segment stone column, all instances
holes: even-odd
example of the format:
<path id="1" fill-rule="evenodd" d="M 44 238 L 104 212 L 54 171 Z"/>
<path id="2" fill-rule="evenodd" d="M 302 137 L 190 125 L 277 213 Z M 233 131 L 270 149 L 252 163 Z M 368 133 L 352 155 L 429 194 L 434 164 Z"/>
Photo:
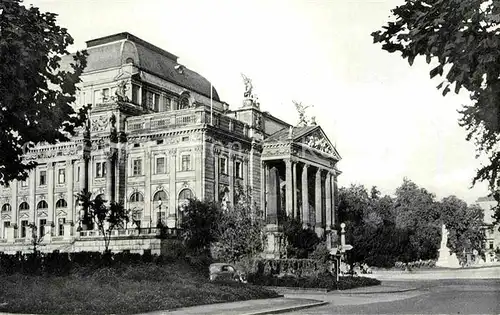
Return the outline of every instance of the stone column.
<path id="1" fill-rule="evenodd" d="M 114 168 L 115 157 L 114 152 L 110 152 L 106 161 L 106 200 L 110 203 L 114 201 L 115 201 L 115 191 L 114 178 L 115 180 L 114 172 L 115 166 Z"/>
<path id="2" fill-rule="evenodd" d="M 176 226 L 175 215 L 177 210 L 177 206 L 176 202 L 177 200 L 176 183 L 176 179 L 177 165 L 176 167 L 177 159 L 177 149 L 173 148 L 168 151 L 170 156 L 169 171 L 169 209 L 168 214 L 167 225 L 169 228 L 173 228 Z M 147 197 L 151 199 L 151 196 Z"/>
<path id="3" fill-rule="evenodd" d="M 292 161 L 289 159 L 285 159 L 286 171 L 285 177 L 286 183 L 286 215 L 288 216 L 292 216 L 293 210 L 293 192 L 292 171 Z"/>
<path id="4" fill-rule="evenodd" d="M 234 165 L 235 155 L 232 153 L 229 154 L 229 159 L 228 163 L 229 163 L 228 169 L 229 187 L 229 197 L 231 206 L 234 206 L 234 189 L 235 191 L 234 182 Z"/>
<path id="5" fill-rule="evenodd" d="M 321 170 L 319 167 L 316 172 L 315 179 L 315 229 L 316 233 L 320 238 L 323 234 L 322 221 L 322 198 L 321 183 L 322 185 L 321 176 Z"/>
<path id="6" fill-rule="evenodd" d="M 33 223 L 38 226 L 37 218 L 36 201 L 36 168 L 31 171 L 30 172 L 28 180 L 29 180 L 28 186 L 29 190 L 29 199 L 30 211 L 30 215 L 32 219 L 32 223 Z"/>
<path id="7" fill-rule="evenodd" d="M 49 230 L 46 230 L 46 232 L 51 231 L 50 228 L 53 223 L 55 224 L 55 217 L 56 215 L 54 210 L 55 206 L 54 199 L 54 167 L 52 162 L 50 162 L 47 166 L 47 182 L 48 180 L 47 187 L 47 193 L 48 211 L 47 215 L 48 215 L 47 225 L 49 226 Z"/>
<path id="8" fill-rule="evenodd" d="M 331 175 L 329 171 L 326 176 L 325 183 L 325 197 L 326 219 L 326 244 L 328 249 L 332 248 L 331 228 L 332 214 L 332 206 L 331 202 L 332 198 L 331 181 Z"/>
<path id="9" fill-rule="evenodd" d="M 280 209 L 280 181 L 278 169 L 276 167 L 272 167 L 269 172 L 268 182 L 269 194 L 266 221 L 268 225 L 278 226 L 278 217 Z"/>
<path id="10" fill-rule="evenodd" d="M 19 218 L 18 199 L 17 194 L 18 196 L 18 182 L 17 180 L 13 180 L 10 184 L 11 188 L 11 208 L 12 218 L 11 225 L 17 224 L 18 228 L 18 237 L 20 237 L 20 232 L 21 228 Z"/>
<path id="11" fill-rule="evenodd" d="M 260 174 L 261 178 L 261 198 L 260 196 L 261 202 L 261 210 L 265 218 L 266 214 L 266 185 L 267 181 L 266 172 L 266 165 L 265 161 L 262 161 L 261 166 Z"/>
<path id="12" fill-rule="evenodd" d="M 327 231 L 331 230 L 332 218 L 332 199 L 331 180 L 331 176 L 330 172 L 328 172 L 326 177 L 325 184 L 325 194 L 326 194 L 325 198 L 326 218 L 326 229 Z"/>
<path id="13" fill-rule="evenodd" d="M 306 227 L 310 224 L 309 219 L 309 210 L 308 189 L 308 165 L 304 164 L 302 171 L 302 180 L 301 184 L 302 184 L 301 188 L 302 192 L 302 224 L 303 222 L 304 227 Z"/>
<path id="14" fill-rule="evenodd" d="M 216 149 L 214 149 L 214 201 L 218 204 L 220 200 L 219 199 L 219 151 Z"/>
<path id="15" fill-rule="evenodd" d="M 296 162 L 292 162 L 292 197 L 293 207 L 292 212 L 292 216 L 298 218 L 300 217 L 297 202 L 297 164 Z"/>
<path id="16" fill-rule="evenodd" d="M 75 210 L 74 193 L 74 179 L 73 181 L 74 173 L 74 167 L 73 160 L 71 159 L 66 161 L 66 170 L 67 176 L 66 180 L 67 190 L 67 214 L 66 219 L 67 217 L 67 222 L 65 223 L 71 223 L 73 220 Z"/>
<path id="17" fill-rule="evenodd" d="M 195 182 L 195 186 L 194 188 L 196 197 L 201 199 L 202 200 L 204 181 L 202 181 L 202 172 L 204 168 L 204 160 L 202 160 L 202 146 L 197 146 L 194 150 L 194 160 Z"/>
<path id="18" fill-rule="evenodd" d="M 144 171 L 145 178 L 144 185 L 145 185 L 144 190 L 144 206 L 143 213 L 149 213 L 150 219 L 148 222 L 148 226 L 151 222 L 152 226 L 150 227 L 156 227 L 156 221 L 153 215 L 152 206 L 151 207 L 152 202 L 151 183 L 151 154 L 148 147 L 146 147 L 144 153 L 144 170 L 141 170 L 141 172 Z"/>

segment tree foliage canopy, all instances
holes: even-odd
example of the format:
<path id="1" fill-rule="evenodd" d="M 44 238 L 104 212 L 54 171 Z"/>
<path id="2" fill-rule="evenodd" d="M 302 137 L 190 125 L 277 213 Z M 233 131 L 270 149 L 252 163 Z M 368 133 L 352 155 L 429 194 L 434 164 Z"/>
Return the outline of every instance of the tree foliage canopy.
<path id="1" fill-rule="evenodd" d="M 500 138 L 500 0 L 406 0 L 404 4 L 392 10 L 393 19 L 381 30 L 371 33 L 375 43 L 382 43 L 382 49 L 392 53 L 399 51 L 411 66 L 417 56 L 425 56 L 427 62 L 434 65 L 430 72 L 430 77 L 442 76 L 444 80 L 437 86 L 445 96 L 452 88 L 457 94 L 461 88 L 468 90 L 471 102 L 463 105 L 459 122 L 468 131 L 467 140 L 474 142 L 479 155 L 486 155 L 490 162 L 478 170 L 473 182 L 487 180 L 496 199 L 500 202 L 500 193 L 498 189 L 500 184 L 500 152 L 498 143 Z"/>
<path id="2" fill-rule="evenodd" d="M 407 262 L 437 258 L 438 251 L 441 238 L 441 224 L 445 223 L 450 233 L 448 245 L 459 257 L 463 258 L 463 251 L 470 252 L 474 249 L 480 250 L 484 234 L 481 230 L 483 219 L 482 210 L 476 206 L 469 207 L 465 202 L 453 196 L 444 198 L 442 202 L 435 201 L 435 196 L 408 179 L 404 179 L 402 184 L 396 189 L 395 197 L 385 196 L 381 197 L 376 188 L 371 188 L 371 193 L 362 185 L 353 185 L 349 187 L 340 189 L 339 200 L 339 213 L 340 221 L 346 223 L 346 243 L 353 245 L 353 249 L 348 252 L 348 262 L 365 262 L 373 266 L 390 267 L 397 261 Z"/>
<path id="3" fill-rule="evenodd" d="M 61 56 L 68 54 L 67 47 L 73 43 L 73 39 L 65 29 L 56 24 L 56 13 L 41 13 L 38 8 L 32 7 L 27 8 L 21 4 L 21 0 L 0 0 L 0 152 L 0 184 L 6 184 L 13 179 L 24 179 L 27 175 L 27 171 L 35 167 L 35 162 L 25 162 L 22 157 L 28 147 L 41 142 L 54 143 L 67 140 L 69 135 L 74 133 L 76 127 L 82 124 L 87 108 L 83 108 L 76 112 L 71 105 L 75 100 L 76 84 L 80 82 L 80 76 L 86 65 L 86 52 L 77 52 L 69 69 L 60 68 Z"/>

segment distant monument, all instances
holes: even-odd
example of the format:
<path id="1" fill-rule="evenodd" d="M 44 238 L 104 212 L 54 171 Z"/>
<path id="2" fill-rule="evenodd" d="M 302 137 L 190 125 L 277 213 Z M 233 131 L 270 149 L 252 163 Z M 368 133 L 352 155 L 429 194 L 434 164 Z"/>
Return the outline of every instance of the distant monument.
<path id="1" fill-rule="evenodd" d="M 438 259 L 436 263 L 436 266 L 440 267 L 453 268 L 461 268 L 458 258 L 457 258 L 455 253 L 452 253 L 450 248 L 447 247 L 448 235 L 449 233 L 446 228 L 445 224 L 443 224 L 442 227 L 442 238 L 439 250 L 439 255 Z"/>

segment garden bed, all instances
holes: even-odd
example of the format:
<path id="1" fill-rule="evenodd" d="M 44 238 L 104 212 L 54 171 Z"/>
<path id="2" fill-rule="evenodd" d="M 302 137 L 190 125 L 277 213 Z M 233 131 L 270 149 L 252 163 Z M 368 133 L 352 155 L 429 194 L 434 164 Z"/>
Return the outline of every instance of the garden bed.
<path id="1" fill-rule="evenodd" d="M 339 277 L 339 281 L 336 281 L 335 277 L 329 273 L 323 273 L 314 276 L 302 277 L 298 277 L 290 275 L 282 276 L 281 277 L 277 276 L 249 275 L 248 280 L 252 283 L 258 285 L 277 287 L 315 288 L 319 289 L 336 290 L 344 290 L 368 286 L 378 285 L 382 282 L 376 279 L 364 277 L 353 277 L 349 276 L 343 277 Z"/>
<path id="2" fill-rule="evenodd" d="M 97 314 L 126 314 L 165 310 L 196 305 L 254 299 L 278 297 L 276 292 L 258 286 L 233 283 L 210 283 L 204 273 L 184 263 L 174 262 L 164 265 L 157 265 L 153 263 L 144 263 L 132 265 L 123 265 L 119 267 L 103 267 L 97 268 L 83 267 L 73 270 L 67 275 L 62 276 L 48 275 L 31 275 L 19 273 L 3 274 L 0 289 L 0 312 L 22 313 Z"/>

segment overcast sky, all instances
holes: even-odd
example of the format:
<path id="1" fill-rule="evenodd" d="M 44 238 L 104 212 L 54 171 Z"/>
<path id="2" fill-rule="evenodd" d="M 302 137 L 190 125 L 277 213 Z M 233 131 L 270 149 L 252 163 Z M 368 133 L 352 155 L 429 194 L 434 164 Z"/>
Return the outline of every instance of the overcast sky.
<path id="1" fill-rule="evenodd" d="M 239 73 L 244 73 L 253 80 L 254 92 L 259 96 L 262 111 L 268 111 L 289 122 L 296 123 L 298 118 L 291 100 L 298 100 L 314 106 L 308 114 L 317 116 L 317 120 L 343 157 L 338 166 L 343 173 L 339 179 L 341 187 L 356 183 L 369 187 L 375 185 L 384 193 L 392 195 L 405 176 L 436 194 L 438 199 L 453 194 L 471 203 L 487 193 L 486 184 L 479 184 L 470 190 L 471 180 L 480 163 L 475 158 L 474 145 L 465 141 L 465 132 L 457 123 L 457 111 L 468 98 L 449 94 L 445 99 L 435 88 L 440 81 L 428 79 L 429 66 L 421 59 L 412 67 L 397 54 L 389 54 L 373 43 L 370 33 L 380 28 L 388 18 L 392 9 L 403 1 L 335 0 L 311 1 L 278 0 L 246 1 L 187 1 L 103 0 L 97 1 L 25 0 L 25 4 L 33 4 L 42 10 L 58 13 L 59 24 L 67 28 L 76 41 L 72 50 L 85 48 L 85 41 L 120 32 L 127 31 L 178 56 L 179 62 L 203 75 L 214 84 L 221 98 L 235 108 L 241 105 L 244 86 Z"/>

